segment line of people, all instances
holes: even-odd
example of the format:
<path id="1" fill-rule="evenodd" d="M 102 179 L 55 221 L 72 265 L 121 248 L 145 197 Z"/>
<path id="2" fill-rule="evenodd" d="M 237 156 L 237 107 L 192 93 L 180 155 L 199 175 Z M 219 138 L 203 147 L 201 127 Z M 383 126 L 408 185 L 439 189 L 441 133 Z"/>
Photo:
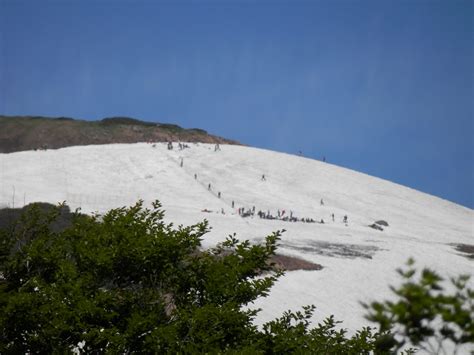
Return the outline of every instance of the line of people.
<path id="1" fill-rule="evenodd" d="M 262 219 L 279 220 L 291 222 L 316 223 L 324 224 L 326 222 L 321 218 L 319 222 L 312 218 L 308 217 L 303 217 L 301 218 L 293 216 L 293 212 L 291 210 L 289 216 L 287 213 L 285 216 L 286 210 L 277 210 L 277 216 L 272 215 L 268 209 L 266 213 L 260 210 L 257 212 L 257 216 Z M 246 209 L 243 207 L 237 208 L 238 215 L 243 218 L 255 216 L 255 206 L 251 207 L 253 208 Z M 347 215 L 344 215 L 342 222 L 347 225 L 348 223 L 348 219 Z M 232 209 L 236 208 L 235 207 L 235 201 L 232 200 L 231 205 Z M 331 215 L 332 222 L 335 222 L 335 216 L 333 212 Z M 212 187 L 211 182 L 208 185 L 208 190 L 211 191 Z M 218 199 L 222 197 L 220 190 L 217 194 Z M 324 201 L 322 198 L 319 205 L 324 206 Z M 194 174 L 194 178 L 197 179 L 197 174 Z M 262 175 L 262 180 L 265 179 L 265 175 Z M 225 214 L 223 210 L 221 214 Z"/>
<path id="2" fill-rule="evenodd" d="M 191 147 L 189 145 L 184 143 L 178 142 L 178 148 L 179 150 L 183 150 Z M 174 149 L 173 142 L 169 141 L 168 143 L 167 141 L 167 148 L 168 150 L 172 150 Z M 154 145 L 151 147 L 155 148 L 156 146 L 156 144 L 152 144 Z"/>
<path id="3" fill-rule="evenodd" d="M 259 210 L 257 214 L 261 219 L 279 220 L 291 222 L 316 223 L 318 222 L 312 218 L 306 217 L 300 218 L 293 216 L 293 212 L 291 210 L 289 215 L 285 215 L 286 211 L 284 210 L 277 210 L 277 216 L 272 215 L 268 209 L 266 214 L 264 211 Z M 255 214 L 255 206 L 253 206 L 252 209 L 247 209 L 246 211 L 244 207 L 238 208 L 238 215 L 244 218 L 249 217 L 253 217 Z M 181 150 L 190 147 L 185 144 L 179 143 L 178 147 Z M 347 225 L 348 223 L 348 219 L 347 215 L 344 215 L 342 222 Z M 221 149 L 219 144 L 215 144 L 214 151 L 220 151 Z M 173 146 L 172 142 L 168 142 L 168 149 L 173 149 Z M 266 181 L 266 177 L 264 173 L 261 176 L 261 181 Z M 183 167 L 184 158 L 180 158 L 180 166 Z M 212 191 L 212 187 L 211 183 L 208 183 L 208 191 Z M 331 215 L 332 222 L 335 222 L 335 216 L 333 212 Z M 325 204 L 323 199 L 320 200 L 320 205 L 324 206 Z M 220 199 L 222 195 L 220 191 L 218 191 L 217 196 Z M 325 224 L 324 219 L 320 219 L 319 224 Z M 235 203 L 233 200 L 231 204 L 233 210 L 235 207 Z M 197 173 L 194 173 L 194 178 L 196 181 L 198 177 Z M 204 209 L 203 212 L 211 212 L 210 210 Z M 225 214 L 223 207 L 220 213 Z"/>
<path id="4" fill-rule="evenodd" d="M 248 217 L 252 217 L 256 214 L 260 219 L 277 220 L 291 222 L 318 223 L 323 224 L 326 222 L 321 218 L 319 222 L 312 218 L 308 217 L 298 217 L 294 216 L 291 210 L 289 214 L 284 210 L 277 210 L 277 215 L 272 215 L 269 209 L 267 212 L 260 210 L 255 214 L 255 205 L 250 209 L 245 209 L 244 207 L 238 208 L 238 215 L 244 218 Z M 347 215 L 344 215 L 342 222 L 347 225 L 348 221 Z M 332 212 L 331 217 L 333 222 L 335 222 L 335 216 Z M 232 206 L 234 209 L 234 201 L 232 201 Z"/>

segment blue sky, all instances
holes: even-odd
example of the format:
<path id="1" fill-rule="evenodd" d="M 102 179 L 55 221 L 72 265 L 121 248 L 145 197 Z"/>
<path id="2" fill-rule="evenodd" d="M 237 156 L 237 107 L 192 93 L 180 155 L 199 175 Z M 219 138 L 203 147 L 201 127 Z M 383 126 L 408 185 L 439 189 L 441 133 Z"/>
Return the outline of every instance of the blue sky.
<path id="1" fill-rule="evenodd" d="M 151 121 L 175 123 L 187 128 L 198 128 L 254 146 L 291 153 L 302 151 L 305 156 L 321 159 L 386 179 L 474 208 L 474 91 L 473 36 L 474 2 L 457 0 L 365 1 L 150 1 L 72 0 L 52 1 L 0 0 L 0 114 L 21 115 L 66 116 L 91 120 L 120 115 Z"/>

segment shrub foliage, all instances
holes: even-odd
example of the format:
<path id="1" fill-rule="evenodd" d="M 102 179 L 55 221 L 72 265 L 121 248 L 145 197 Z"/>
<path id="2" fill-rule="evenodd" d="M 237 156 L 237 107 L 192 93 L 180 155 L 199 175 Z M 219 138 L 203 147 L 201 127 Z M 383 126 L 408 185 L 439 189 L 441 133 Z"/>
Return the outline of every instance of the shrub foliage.
<path id="1" fill-rule="evenodd" d="M 288 312 L 258 328 L 253 321 L 258 311 L 246 307 L 258 298 L 265 296 L 282 272 L 275 269 L 269 260 L 274 255 L 282 230 L 265 237 L 265 242 L 259 245 L 238 241 L 234 234 L 213 249 L 201 250 L 201 239 L 209 229 L 206 221 L 187 227 L 164 223 L 160 203 L 156 201 L 151 209 L 144 208 L 140 201 L 134 207 L 114 209 L 102 216 L 87 217 L 76 212 L 69 227 L 51 229 L 51 223 L 58 216 L 60 209 L 44 214 L 33 208 L 17 222 L 15 227 L 0 231 L 0 353 L 69 353 L 73 352 L 96 353 L 235 353 L 262 354 L 285 353 L 357 354 L 388 353 L 399 348 L 392 332 L 395 323 L 404 324 L 404 319 L 390 317 L 400 311 L 387 303 L 375 303 L 371 317 L 381 325 L 380 333 L 366 327 L 350 336 L 343 330 L 338 330 L 336 321 L 331 317 L 313 327 L 309 322 L 315 307 L 310 305 L 299 312 Z M 457 324 L 472 321 L 472 314 L 459 316 L 440 307 L 447 320 Z M 446 327 L 445 333 L 457 342 L 469 340 L 469 334 L 460 334 Z M 411 328 L 404 333 L 413 341 L 419 335 Z"/>

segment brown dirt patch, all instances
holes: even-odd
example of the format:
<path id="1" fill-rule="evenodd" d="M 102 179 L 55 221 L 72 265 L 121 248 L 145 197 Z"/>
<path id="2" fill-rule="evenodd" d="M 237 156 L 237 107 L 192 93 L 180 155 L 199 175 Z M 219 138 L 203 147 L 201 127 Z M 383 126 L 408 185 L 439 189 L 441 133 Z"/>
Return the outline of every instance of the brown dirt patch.
<path id="1" fill-rule="evenodd" d="M 271 262 L 275 264 L 278 269 L 283 270 L 289 271 L 302 270 L 320 270 L 323 268 L 321 265 L 317 264 L 295 257 L 277 254 L 271 258 Z"/>

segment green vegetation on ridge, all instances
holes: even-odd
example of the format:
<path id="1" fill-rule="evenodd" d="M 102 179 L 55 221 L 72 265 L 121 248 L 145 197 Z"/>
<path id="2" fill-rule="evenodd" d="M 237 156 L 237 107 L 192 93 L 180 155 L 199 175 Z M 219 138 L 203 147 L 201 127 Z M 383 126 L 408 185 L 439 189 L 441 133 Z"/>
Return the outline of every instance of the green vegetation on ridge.
<path id="1" fill-rule="evenodd" d="M 174 124 L 147 122 L 128 117 L 111 117 L 96 121 L 77 120 L 67 117 L 50 118 L 39 116 L 0 116 L 0 153 L 8 153 L 18 151 L 38 149 L 55 149 L 69 146 L 80 145 L 122 143 L 179 141 L 186 142 L 217 143 L 238 144 L 237 142 L 208 134 L 205 130 L 196 128 L 186 129 Z"/>

